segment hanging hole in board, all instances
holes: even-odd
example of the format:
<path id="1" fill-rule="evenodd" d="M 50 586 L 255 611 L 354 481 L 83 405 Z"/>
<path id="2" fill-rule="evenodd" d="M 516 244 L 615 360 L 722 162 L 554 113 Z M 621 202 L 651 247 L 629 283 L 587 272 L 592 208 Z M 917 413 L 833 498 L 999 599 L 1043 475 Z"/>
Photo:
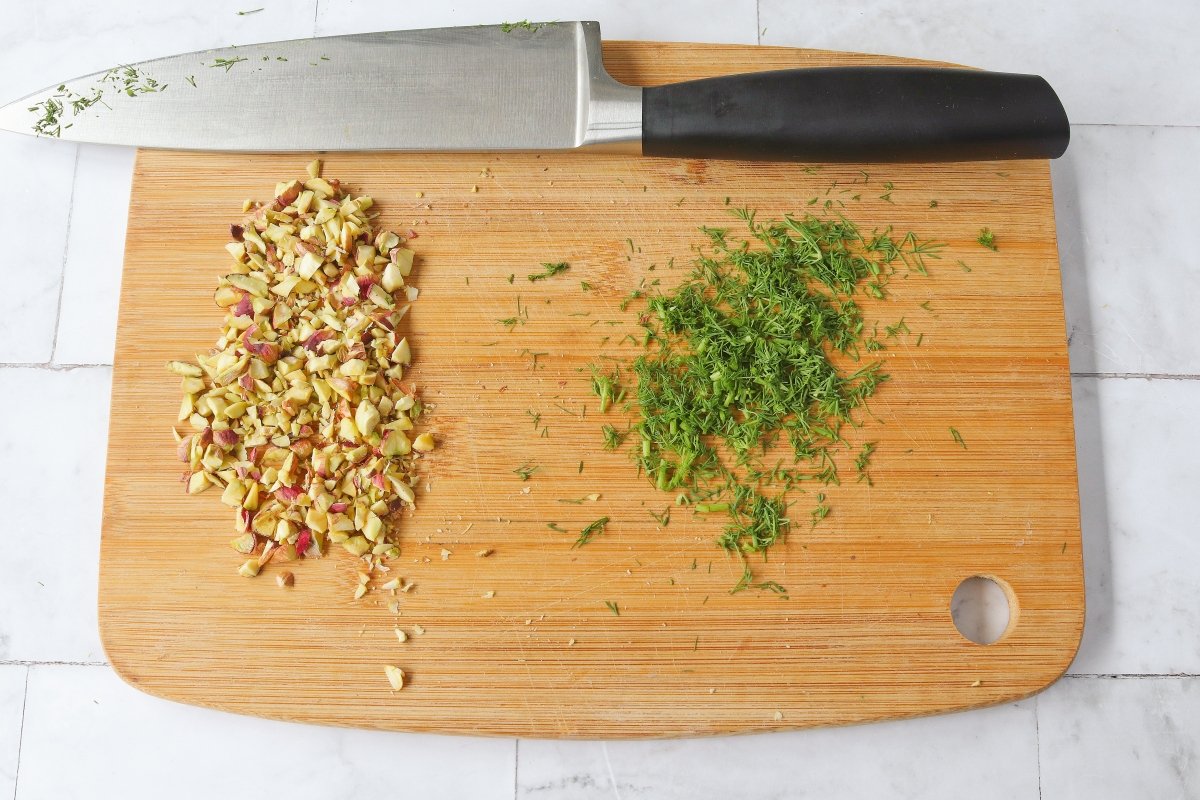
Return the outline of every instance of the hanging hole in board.
<path id="1" fill-rule="evenodd" d="M 963 580 L 954 591 L 950 605 L 951 617 L 959 633 L 967 639 L 978 644 L 989 645 L 999 640 L 1011 627 L 1014 620 L 1015 598 L 1010 587 L 996 578 L 978 575 Z"/>

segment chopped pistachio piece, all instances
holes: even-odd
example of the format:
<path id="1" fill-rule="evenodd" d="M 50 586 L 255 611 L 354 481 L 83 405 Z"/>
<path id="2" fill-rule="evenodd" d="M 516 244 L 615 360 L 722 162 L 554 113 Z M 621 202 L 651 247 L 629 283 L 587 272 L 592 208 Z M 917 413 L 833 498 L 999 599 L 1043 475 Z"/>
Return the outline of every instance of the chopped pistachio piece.
<path id="1" fill-rule="evenodd" d="M 384 667 L 385 674 L 393 692 L 398 691 L 404 687 L 405 677 L 403 670 L 398 667 L 392 665 L 388 665 Z"/>

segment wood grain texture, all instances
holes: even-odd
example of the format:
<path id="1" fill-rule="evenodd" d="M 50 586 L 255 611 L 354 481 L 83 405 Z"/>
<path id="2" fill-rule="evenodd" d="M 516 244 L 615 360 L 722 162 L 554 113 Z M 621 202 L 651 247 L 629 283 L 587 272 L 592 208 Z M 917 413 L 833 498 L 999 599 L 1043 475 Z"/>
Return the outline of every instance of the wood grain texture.
<path id="1" fill-rule="evenodd" d="M 1067 350 L 1048 165 L 1043 162 L 906 165 L 830 166 L 657 160 L 593 154 L 349 154 L 329 157 L 325 173 L 375 196 L 385 224 L 416 231 L 418 301 L 408 319 L 417 360 L 411 374 L 434 409 L 427 422 L 443 444 L 428 463 L 416 513 L 404 521 L 397 573 L 417 582 L 395 619 L 377 594 L 354 603 L 355 561 L 343 553 L 297 566 L 294 589 L 236 576 L 231 515 L 215 495 L 185 496 L 169 432 L 179 402 L 177 382 L 162 365 L 211 347 L 221 317 L 210 295 L 227 262 L 221 247 L 245 197 L 267 198 L 276 181 L 301 173 L 307 156 L 141 152 L 135 169 L 114 375 L 99 596 L 101 632 L 112 666 L 132 685 L 168 699 L 282 719 L 391 729 L 552 737 L 648 737 L 765 730 L 899 717 L 994 704 L 1034 693 L 1061 675 L 1076 651 L 1085 614 Z M 596 409 L 583 367 L 599 354 L 632 353 L 618 342 L 636 316 L 616 307 L 643 276 L 680 280 L 701 225 L 729 225 L 725 198 L 769 216 L 804 210 L 810 197 L 842 199 L 863 229 L 893 225 L 948 244 L 928 276 L 896 276 L 890 301 L 868 305 L 868 317 L 886 325 L 904 316 L 914 332 L 884 353 L 891 374 L 860 437 L 879 440 L 871 487 L 849 480 L 827 491 L 834 513 L 810 532 L 803 500 L 793 534 L 760 571 L 787 586 L 790 598 L 729 592 L 741 569 L 711 542 L 721 523 L 677 511 L 662 531 L 649 518 L 671 501 L 638 478 L 626 454 L 601 451 Z M 788 66 L 894 62 L 898 59 L 778 48 L 607 42 L 605 59 L 616 78 L 639 84 Z M 1012 590 L 1013 622 L 1001 641 L 985 647 L 965 641 L 952 624 L 948 604 L 959 581 L 976 574 L 996 576 Z M 576 530 L 602 514 L 613 518 L 608 532 L 580 550 L 547 522 Z M 570 273 L 532 285 L 524 277 L 546 260 L 569 260 Z M 382 665 L 402 665 L 412 683 L 393 695 Z M 513 315 L 519 294 L 530 321 L 509 333 L 494 320 Z M 996 232 L 996 254 L 973 242 L 983 225 Z M 401 646 L 392 632 L 396 624 L 427 629 Z M 511 471 L 527 460 L 543 468 L 526 484 Z M 551 433 L 539 439 L 525 413 L 537 410 Z M 603 499 L 581 506 L 556 502 L 594 492 Z M 545 352 L 535 372 L 525 351 Z M 951 439 L 950 426 L 962 431 L 968 450 Z"/>

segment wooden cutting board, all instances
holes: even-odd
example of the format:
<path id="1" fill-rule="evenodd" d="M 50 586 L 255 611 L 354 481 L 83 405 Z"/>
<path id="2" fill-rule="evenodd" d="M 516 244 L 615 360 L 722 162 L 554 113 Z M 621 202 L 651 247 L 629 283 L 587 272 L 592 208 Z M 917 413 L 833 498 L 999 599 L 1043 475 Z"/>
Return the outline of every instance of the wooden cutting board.
<path id="1" fill-rule="evenodd" d="M 378 593 L 354 603 L 355 561 L 343 552 L 295 566 L 296 586 L 280 590 L 270 569 L 253 581 L 236 576 L 231 515 L 214 494 L 185 496 L 170 434 L 179 401 L 178 382 L 162 365 L 211 347 L 221 316 L 210 295 L 227 262 L 222 247 L 244 197 L 268 199 L 276 181 L 301 174 L 308 156 L 141 152 L 134 175 L 114 375 L 99 594 L 100 629 L 110 661 L 123 679 L 151 694 L 198 705 L 290 720 L 404 730 L 553 737 L 647 737 L 769 730 L 917 715 L 1005 702 L 1041 690 L 1062 673 L 1077 650 L 1084 609 L 1070 385 L 1049 170 L 1046 162 L 821 166 L 658 160 L 594 154 L 330 155 L 325 173 L 373 195 L 387 225 L 416 231 L 418 301 L 408 319 L 417 360 L 411 374 L 435 409 L 427 420 L 442 444 L 428 463 L 416 514 L 404 521 L 396 574 L 416 582 L 394 617 Z M 651 518 L 671 501 L 637 476 L 627 454 L 603 451 L 585 366 L 600 354 L 633 354 L 620 340 L 636 316 L 617 307 L 643 276 L 680 281 L 702 225 L 733 225 L 726 202 L 769 216 L 822 208 L 828 198 L 866 230 L 889 226 L 947 244 L 927 276 L 896 276 L 889 302 L 868 304 L 868 319 L 912 328 L 884 353 L 892 379 L 876 398 L 861 438 L 878 440 L 871 486 L 850 479 L 827 490 L 833 513 L 810 530 L 811 494 L 797 505 L 793 534 L 758 571 L 786 586 L 789 597 L 730 591 L 742 568 L 712 544 L 721 524 L 677 509 L 663 530 Z M 909 62 L 883 57 L 777 48 L 608 42 L 605 61 L 618 80 L 643 84 L 785 67 Z M 964 640 L 951 620 L 950 599 L 958 583 L 975 574 L 996 577 L 1014 605 L 1009 630 L 990 647 Z M 612 517 L 608 532 L 579 550 L 549 522 L 574 531 L 601 515 Z M 570 261 L 569 273 L 534 284 L 525 279 L 542 261 Z M 383 677 L 385 663 L 405 668 L 411 685 L 393 695 Z M 519 294 L 530 320 L 510 333 L 495 320 L 515 314 Z M 984 225 L 996 232 L 995 254 L 973 241 Z M 526 461 L 542 467 L 527 484 L 512 472 Z M 579 506 L 557 502 L 599 492 L 601 500 Z M 392 629 L 425 629 L 401 645 Z M 545 439 L 531 425 L 530 410 L 541 414 Z"/>

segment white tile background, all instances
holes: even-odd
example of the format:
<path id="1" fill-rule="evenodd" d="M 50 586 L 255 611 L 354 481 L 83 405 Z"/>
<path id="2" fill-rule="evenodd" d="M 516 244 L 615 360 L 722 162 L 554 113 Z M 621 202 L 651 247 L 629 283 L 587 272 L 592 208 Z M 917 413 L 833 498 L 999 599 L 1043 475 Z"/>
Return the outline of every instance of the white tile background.
<path id="1" fill-rule="evenodd" d="M 391 795 L 503 798 L 978 796 L 1004 798 L 1200 797 L 1200 467 L 1200 253 L 1193 230 L 1200 207 L 1200 54 L 1190 33 L 1200 26 L 1200 4 L 1185 0 L 1040 3 L 1030 0 L 908 3 L 901 0 L 717 0 L 400 3 L 383 0 L 217 0 L 195 3 L 0 0 L 0 103 L 16 98 L 52 80 L 107 67 L 114 57 L 135 60 L 211 46 L 367 30 L 536 19 L 598 18 L 608 38 L 742 42 L 883 52 L 1044 74 L 1060 92 L 1074 123 L 1071 149 L 1053 168 L 1073 371 L 1089 608 L 1084 642 L 1067 678 L 1036 698 L 986 711 L 841 729 L 673 742 L 562 742 L 457 739 L 299 726 L 238 717 L 159 701 L 127 688 L 104 666 L 95 626 L 96 558 L 114 330 L 132 151 L 40 141 L 0 133 L 0 173 L 7 177 L 8 245 L 0 255 L 0 507 L 5 507 L 7 543 L 0 571 L 0 799 L 99 797 L 366 797 Z M 42 547 L 46 537 L 68 546 Z"/>

